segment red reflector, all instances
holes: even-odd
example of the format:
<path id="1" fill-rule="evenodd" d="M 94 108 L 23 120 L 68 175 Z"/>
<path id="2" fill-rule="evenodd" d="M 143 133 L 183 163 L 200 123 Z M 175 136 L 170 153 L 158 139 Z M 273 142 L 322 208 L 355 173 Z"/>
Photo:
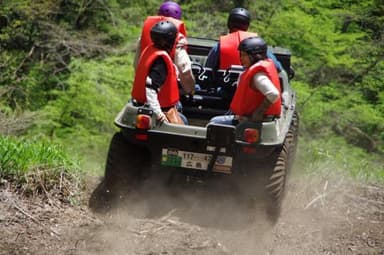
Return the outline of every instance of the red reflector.
<path id="1" fill-rule="evenodd" d="M 145 141 L 148 140 L 148 134 L 136 134 L 135 137 L 137 140 Z"/>
<path id="2" fill-rule="evenodd" d="M 147 129 L 151 128 L 151 116 L 150 116 L 143 114 L 138 114 L 136 118 L 136 128 L 141 129 Z"/>
<path id="3" fill-rule="evenodd" d="M 243 152 L 247 154 L 252 154 L 256 152 L 256 149 L 252 147 L 243 147 Z"/>
<path id="4" fill-rule="evenodd" d="M 244 140 L 249 143 L 256 143 L 259 139 L 259 131 L 257 129 L 247 128 L 244 131 Z"/>

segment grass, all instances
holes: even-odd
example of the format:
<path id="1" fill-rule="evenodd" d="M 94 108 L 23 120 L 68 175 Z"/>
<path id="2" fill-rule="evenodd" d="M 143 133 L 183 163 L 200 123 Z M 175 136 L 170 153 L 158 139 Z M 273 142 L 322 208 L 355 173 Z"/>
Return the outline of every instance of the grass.
<path id="1" fill-rule="evenodd" d="M 3 175 L 20 176 L 35 168 L 45 168 L 54 170 L 60 168 L 66 169 L 69 171 L 78 169 L 78 165 L 74 160 L 69 158 L 62 148 L 59 145 L 51 144 L 45 141 L 36 141 L 23 138 L 19 139 L 8 136 L 2 136 L 0 139 L 0 173 Z"/>
<path id="2" fill-rule="evenodd" d="M 330 136 L 331 137 L 312 139 L 309 137 L 300 137 L 299 147 L 297 161 L 296 165 L 300 173 L 310 174 L 316 172 L 321 172 L 322 175 L 333 174 L 338 174 L 347 175 L 359 181 L 363 182 L 384 183 L 384 160 L 377 154 L 369 153 L 360 148 L 348 144 L 342 137 Z"/>
<path id="3" fill-rule="evenodd" d="M 84 181 L 83 174 L 77 162 L 69 157 L 65 150 L 58 145 L 42 140 L 38 141 L 25 138 L 19 138 L 8 136 L 0 136 L 0 184 L 10 183 L 14 187 L 23 194 L 28 195 L 44 194 L 48 198 L 53 195 L 61 197 L 62 201 L 66 201 L 73 204 L 77 202 L 80 196 Z"/>

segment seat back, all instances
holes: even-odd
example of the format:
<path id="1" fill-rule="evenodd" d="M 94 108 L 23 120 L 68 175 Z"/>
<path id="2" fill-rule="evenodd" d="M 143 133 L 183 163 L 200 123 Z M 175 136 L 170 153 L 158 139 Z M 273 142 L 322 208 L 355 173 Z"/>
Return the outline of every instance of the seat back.
<path id="1" fill-rule="evenodd" d="M 216 74 L 216 84 L 218 92 L 223 99 L 230 102 L 236 90 L 237 86 L 238 79 L 240 75 L 244 70 L 243 66 L 233 65 L 231 67 L 225 70 L 221 69 L 218 70 Z"/>
<path id="2" fill-rule="evenodd" d="M 194 75 L 195 79 L 195 83 L 199 86 L 200 89 L 204 90 L 208 90 L 213 87 L 213 72 L 211 68 L 203 67 L 202 65 L 194 63 L 192 63 L 192 71 Z"/>

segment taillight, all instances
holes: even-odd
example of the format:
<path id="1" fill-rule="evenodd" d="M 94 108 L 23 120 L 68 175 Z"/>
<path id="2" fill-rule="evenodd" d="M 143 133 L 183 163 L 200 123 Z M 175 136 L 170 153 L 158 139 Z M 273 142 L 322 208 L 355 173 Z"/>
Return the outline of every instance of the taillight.
<path id="1" fill-rule="evenodd" d="M 143 114 L 138 114 L 136 118 L 136 128 L 141 129 L 150 129 L 151 127 L 151 123 L 152 119 L 151 116 Z"/>
<path id="2" fill-rule="evenodd" d="M 144 134 L 135 134 L 135 138 L 138 140 L 143 141 L 147 141 L 148 139 L 148 134 L 146 133 Z"/>
<path id="3" fill-rule="evenodd" d="M 244 131 L 244 140 L 249 143 L 254 143 L 258 142 L 260 137 L 259 132 L 259 130 L 257 129 L 250 128 L 246 128 Z"/>
<path id="4" fill-rule="evenodd" d="M 252 154 L 256 153 L 256 149 L 253 147 L 249 147 L 245 146 L 244 148 L 243 146 L 243 152 L 246 154 Z"/>

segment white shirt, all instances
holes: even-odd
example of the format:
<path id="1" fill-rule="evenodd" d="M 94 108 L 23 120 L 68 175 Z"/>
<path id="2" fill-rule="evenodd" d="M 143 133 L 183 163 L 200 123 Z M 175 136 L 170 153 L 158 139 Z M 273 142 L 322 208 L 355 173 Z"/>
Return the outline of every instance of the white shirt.
<path id="1" fill-rule="evenodd" d="M 263 95 L 265 95 L 268 100 L 272 103 L 273 103 L 278 99 L 279 95 L 279 91 L 265 73 L 261 72 L 259 72 L 253 76 L 251 82 L 252 82 L 252 86 L 257 88 Z"/>
<path id="2" fill-rule="evenodd" d="M 188 54 L 186 50 L 187 41 L 185 37 L 180 33 L 179 32 L 178 41 L 176 47 L 175 54 L 175 58 L 174 62 L 177 68 L 180 73 L 185 73 L 191 70 L 191 61 Z"/>

